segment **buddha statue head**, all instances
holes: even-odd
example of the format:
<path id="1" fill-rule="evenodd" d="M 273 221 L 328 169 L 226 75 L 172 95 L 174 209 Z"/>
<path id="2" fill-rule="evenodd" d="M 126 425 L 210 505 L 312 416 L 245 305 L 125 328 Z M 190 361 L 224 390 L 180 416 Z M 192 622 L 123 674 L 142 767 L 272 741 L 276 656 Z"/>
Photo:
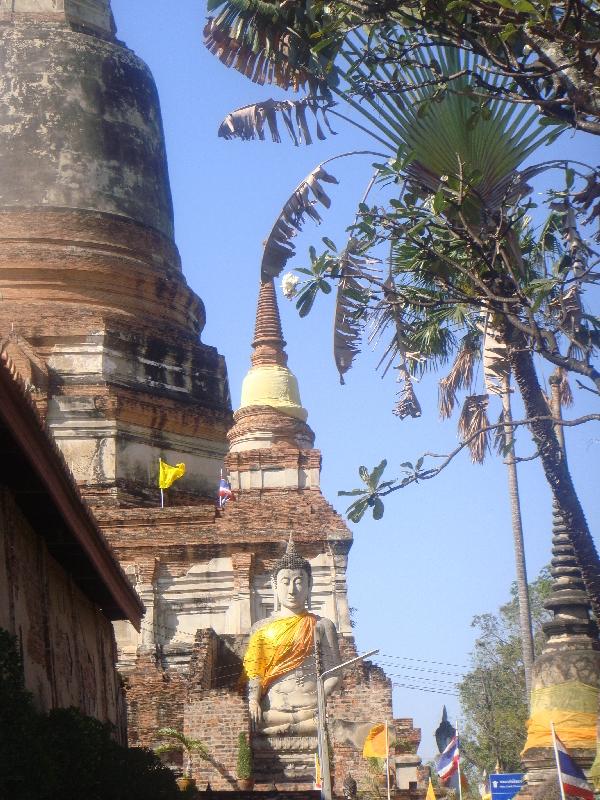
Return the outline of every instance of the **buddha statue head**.
<path id="1" fill-rule="evenodd" d="M 310 563 L 298 554 L 291 536 L 290 537 L 285 554 L 274 566 L 271 579 L 275 600 L 275 611 L 279 607 L 294 614 L 302 613 L 310 604 L 310 596 L 312 588 L 312 572 Z"/>

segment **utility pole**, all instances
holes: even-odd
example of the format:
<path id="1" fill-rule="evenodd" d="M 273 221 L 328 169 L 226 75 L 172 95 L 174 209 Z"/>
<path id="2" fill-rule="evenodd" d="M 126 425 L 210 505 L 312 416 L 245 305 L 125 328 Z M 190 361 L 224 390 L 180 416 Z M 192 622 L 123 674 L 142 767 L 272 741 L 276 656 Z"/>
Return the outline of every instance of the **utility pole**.
<path id="1" fill-rule="evenodd" d="M 326 709 L 326 701 L 324 683 L 324 678 L 334 674 L 344 668 L 379 652 L 378 648 L 360 655 L 321 673 L 322 664 L 317 630 L 315 626 L 314 639 L 316 672 L 317 678 L 317 731 L 318 753 L 321 770 L 321 800 L 332 800 L 332 787 L 329 754 L 329 744 L 327 734 Z"/>

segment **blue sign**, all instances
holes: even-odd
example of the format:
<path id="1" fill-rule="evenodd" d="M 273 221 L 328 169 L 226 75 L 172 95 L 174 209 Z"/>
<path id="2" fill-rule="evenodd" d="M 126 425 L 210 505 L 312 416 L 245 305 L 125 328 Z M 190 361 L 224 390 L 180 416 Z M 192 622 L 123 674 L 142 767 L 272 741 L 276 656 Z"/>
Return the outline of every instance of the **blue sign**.
<path id="1" fill-rule="evenodd" d="M 522 787 L 524 777 L 522 773 L 506 773 L 502 774 L 490 774 L 489 779 L 492 800 L 512 800 Z"/>

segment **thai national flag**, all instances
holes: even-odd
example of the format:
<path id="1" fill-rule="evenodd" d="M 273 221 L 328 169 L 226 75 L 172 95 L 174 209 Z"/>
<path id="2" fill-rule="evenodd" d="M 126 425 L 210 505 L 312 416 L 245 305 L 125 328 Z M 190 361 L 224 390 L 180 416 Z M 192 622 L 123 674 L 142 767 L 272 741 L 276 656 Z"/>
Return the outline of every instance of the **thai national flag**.
<path id="1" fill-rule="evenodd" d="M 566 748 L 559 738 L 555 734 L 557 763 L 559 774 L 559 780 L 562 785 L 565 797 L 572 798 L 577 798 L 581 800 L 594 800 L 594 793 L 591 789 L 584 773 L 575 763 L 569 754 Z"/>
<path id="2" fill-rule="evenodd" d="M 459 742 L 458 737 L 456 734 L 446 747 L 438 759 L 437 768 L 438 775 L 442 783 L 446 783 L 457 771 L 459 767 Z"/>
<path id="3" fill-rule="evenodd" d="M 223 508 L 229 499 L 235 499 L 231 486 L 228 480 L 221 476 L 218 493 L 219 507 Z"/>

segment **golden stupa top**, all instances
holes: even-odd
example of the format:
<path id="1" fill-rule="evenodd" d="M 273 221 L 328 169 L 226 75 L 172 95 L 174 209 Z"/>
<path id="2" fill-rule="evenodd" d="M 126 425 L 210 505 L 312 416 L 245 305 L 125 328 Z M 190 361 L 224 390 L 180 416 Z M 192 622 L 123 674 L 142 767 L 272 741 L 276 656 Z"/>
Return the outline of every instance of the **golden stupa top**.
<path id="1" fill-rule="evenodd" d="M 243 382 L 240 408 L 252 406 L 270 406 L 287 415 L 306 421 L 308 415 L 306 410 L 302 407 L 297 379 L 287 366 L 287 358 L 273 280 L 261 282 L 257 310 L 253 348 L 252 365 Z"/>

